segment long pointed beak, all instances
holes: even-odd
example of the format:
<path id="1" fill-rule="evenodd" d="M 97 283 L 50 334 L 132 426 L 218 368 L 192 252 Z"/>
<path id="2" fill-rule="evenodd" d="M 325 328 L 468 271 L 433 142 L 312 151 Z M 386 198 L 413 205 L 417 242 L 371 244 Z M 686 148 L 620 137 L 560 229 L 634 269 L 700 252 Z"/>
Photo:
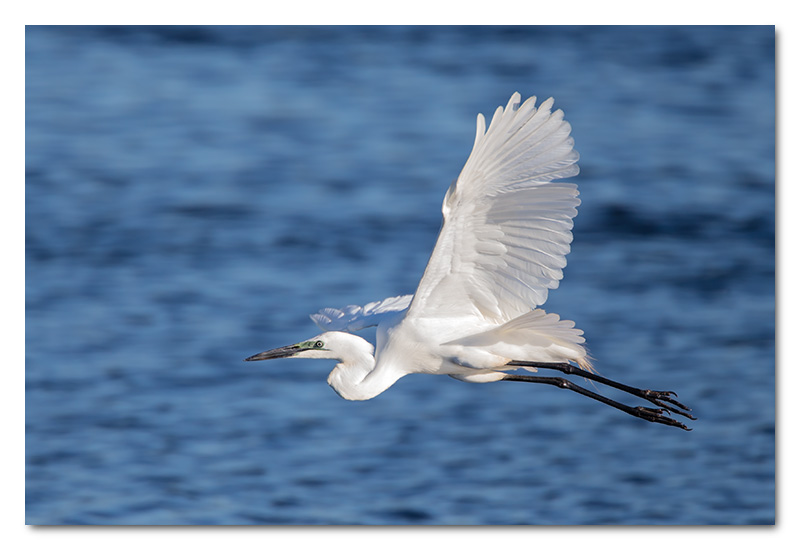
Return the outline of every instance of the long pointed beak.
<path id="1" fill-rule="evenodd" d="M 294 344 L 266 351 L 256 354 L 244 359 L 244 361 L 256 361 L 273 359 L 290 357 L 301 351 L 300 346 Z"/>

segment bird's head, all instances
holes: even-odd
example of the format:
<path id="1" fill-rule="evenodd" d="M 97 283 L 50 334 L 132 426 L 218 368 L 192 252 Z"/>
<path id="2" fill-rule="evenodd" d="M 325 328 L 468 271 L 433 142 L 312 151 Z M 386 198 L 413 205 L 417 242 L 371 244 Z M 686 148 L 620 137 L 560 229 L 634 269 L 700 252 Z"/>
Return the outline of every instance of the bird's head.
<path id="1" fill-rule="evenodd" d="M 343 361 L 355 356 L 362 356 L 367 355 L 372 356 L 374 348 L 370 343 L 359 337 L 349 333 L 332 331 L 323 333 L 308 340 L 294 344 L 273 349 L 256 354 L 245 359 L 245 361 L 255 361 L 284 358 L 333 359 Z"/>

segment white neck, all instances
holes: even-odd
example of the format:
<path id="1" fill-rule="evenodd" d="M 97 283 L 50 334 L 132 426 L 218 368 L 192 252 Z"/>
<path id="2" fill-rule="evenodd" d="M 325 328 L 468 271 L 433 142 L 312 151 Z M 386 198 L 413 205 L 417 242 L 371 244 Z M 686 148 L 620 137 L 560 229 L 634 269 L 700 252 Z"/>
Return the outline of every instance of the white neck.
<path id="1" fill-rule="evenodd" d="M 328 378 L 329 385 L 342 397 L 349 400 L 368 400 L 383 392 L 396 382 L 404 373 L 386 369 L 375 370 L 375 361 L 372 344 L 357 336 L 345 333 L 349 344 L 347 356 L 339 356 L 340 362 L 331 372 Z"/>

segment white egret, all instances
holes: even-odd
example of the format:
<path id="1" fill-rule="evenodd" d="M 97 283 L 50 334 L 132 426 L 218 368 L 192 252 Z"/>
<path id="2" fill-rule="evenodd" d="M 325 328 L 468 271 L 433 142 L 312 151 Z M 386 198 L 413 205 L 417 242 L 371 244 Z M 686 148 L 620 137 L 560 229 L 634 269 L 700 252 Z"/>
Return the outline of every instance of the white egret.
<path id="1" fill-rule="evenodd" d="M 462 171 L 446 192 L 442 207 L 443 223 L 436 244 L 415 294 L 390 298 L 361 307 L 327 308 L 310 317 L 326 332 L 299 343 L 259 353 L 245 359 L 249 361 L 294 357 L 338 360 L 327 381 L 340 396 L 349 400 L 367 400 L 376 396 L 410 373 L 445 374 L 466 382 L 518 381 L 547 384 L 571 390 L 646 420 L 689 429 L 667 414 L 675 413 L 694 419 L 673 392 L 644 390 L 621 384 L 595 374 L 584 347 L 583 331 L 574 328 L 574 323 L 539 308 L 546 300 L 549 290 L 558 287 L 572 239 L 572 220 L 580 203 L 576 184 L 554 181 L 579 174 L 570 126 L 560 110 L 552 111 L 552 97 L 536 108 L 534 96 L 520 105 L 520 94 L 514 93 L 505 108 L 497 107 L 487 131 L 484 116 L 478 113 L 475 143 Z M 650 401 L 658 408 L 627 406 L 579 386 L 564 378 L 534 376 L 509 372 L 521 369 L 534 373 L 539 369 L 551 369 L 599 382 Z M 376 325 L 376 347 L 352 332 Z"/>

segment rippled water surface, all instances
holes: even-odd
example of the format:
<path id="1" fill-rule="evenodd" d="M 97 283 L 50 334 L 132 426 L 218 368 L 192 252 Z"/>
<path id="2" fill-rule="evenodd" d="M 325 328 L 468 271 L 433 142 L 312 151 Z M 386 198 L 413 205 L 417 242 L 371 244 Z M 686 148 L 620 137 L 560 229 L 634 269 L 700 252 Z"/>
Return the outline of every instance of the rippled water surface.
<path id="1" fill-rule="evenodd" d="M 775 522 L 775 340 L 774 31 L 772 27 L 679 28 L 132 28 L 28 27 L 26 35 L 26 423 L 27 523 L 39 524 L 731 524 Z M 581 204 L 565 278 L 545 306 L 582 327 L 600 373 L 633 385 L 676 390 L 699 418 L 692 433 L 644 422 L 571 393 L 527 384 L 468 385 L 446 377 L 411 375 L 371 402 L 344 402 L 324 383 L 331 361 L 242 362 L 242 357 L 317 334 L 307 315 L 322 307 L 356 304 L 414 291 L 438 232 L 442 196 L 470 152 L 476 112 L 490 113 L 514 92 L 554 98 L 572 125 L 581 164 Z"/>

